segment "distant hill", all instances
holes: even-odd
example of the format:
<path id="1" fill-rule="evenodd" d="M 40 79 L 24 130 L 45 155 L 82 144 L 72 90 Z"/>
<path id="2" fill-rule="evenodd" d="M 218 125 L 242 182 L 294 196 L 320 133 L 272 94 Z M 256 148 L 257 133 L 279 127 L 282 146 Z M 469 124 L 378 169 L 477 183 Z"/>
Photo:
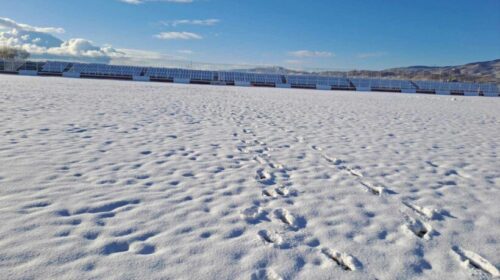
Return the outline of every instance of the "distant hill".
<path id="1" fill-rule="evenodd" d="M 434 76 L 441 76 L 443 80 L 454 81 L 466 81 L 487 82 L 500 83 L 500 59 L 482 62 L 476 62 L 458 66 L 431 67 L 425 66 L 415 66 L 400 68 L 389 69 L 384 71 L 392 72 L 396 75 L 411 76 L 415 79 L 428 79 Z"/>
<path id="2" fill-rule="evenodd" d="M 489 61 L 477 62 L 456 66 L 414 66 L 388 69 L 380 71 L 363 70 L 343 71 L 307 71 L 293 70 L 281 67 L 263 67 L 248 69 L 245 71 L 260 72 L 270 72 L 286 74 L 315 74 L 335 76 L 343 75 L 373 77 L 380 77 L 390 79 L 437 80 L 455 82 L 490 82 L 500 84 L 500 59 Z"/>

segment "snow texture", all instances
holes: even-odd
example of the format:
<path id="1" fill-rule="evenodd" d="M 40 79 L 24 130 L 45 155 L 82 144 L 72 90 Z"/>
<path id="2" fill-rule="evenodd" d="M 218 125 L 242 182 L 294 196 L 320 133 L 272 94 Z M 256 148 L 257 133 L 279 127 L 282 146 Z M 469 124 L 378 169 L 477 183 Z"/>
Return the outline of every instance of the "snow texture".
<path id="1" fill-rule="evenodd" d="M 0 76 L 0 274 L 2 279 L 487 279 L 498 277 L 500 232 L 499 205 L 500 168 L 498 140 L 500 136 L 500 99 L 495 98 L 406 95 L 386 93 L 324 92 L 302 90 L 205 86 L 74 79 Z"/>

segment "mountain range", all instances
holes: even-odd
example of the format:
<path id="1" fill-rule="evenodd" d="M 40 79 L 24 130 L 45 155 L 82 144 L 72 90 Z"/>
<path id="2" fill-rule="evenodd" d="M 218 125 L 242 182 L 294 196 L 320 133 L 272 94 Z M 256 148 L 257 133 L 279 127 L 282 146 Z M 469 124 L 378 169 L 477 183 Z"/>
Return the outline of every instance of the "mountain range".
<path id="1" fill-rule="evenodd" d="M 250 69 L 253 72 L 273 72 L 285 74 L 315 74 L 331 76 L 358 76 L 378 78 L 393 79 L 431 80 L 435 80 L 453 82 L 470 82 L 493 83 L 500 84 L 500 59 L 495 60 L 469 63 L 464 65 L 452 66 L 414 66 L 388 69 L 379 71 L 367 70 L 333 71 L 310 71 L 294 70 L 281 67 L 262 67 Z"/>

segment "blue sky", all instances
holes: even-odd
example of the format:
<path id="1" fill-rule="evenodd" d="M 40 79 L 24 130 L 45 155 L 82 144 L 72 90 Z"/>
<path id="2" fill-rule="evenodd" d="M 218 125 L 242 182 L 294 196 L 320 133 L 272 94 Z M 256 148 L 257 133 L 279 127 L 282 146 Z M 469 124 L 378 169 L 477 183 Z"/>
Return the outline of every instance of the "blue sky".
<path id="1" fill-rule="evenodd" d="M 91 57 L 104 58 L 113 63 L 161 64 L 170 59 L 183 59 L 195 61 L 218 63 L 279 65 L 292 67 L 329 68 L 349 69 L 353 68 L 380 69 L 399 66 L 420 65 L 452 65 L 500 58 L 500 1 L 496 0 L 422 0 L 418 1 L 400 0 L 373 1 L 349 0 L 313 0 L 129 0 L 2 0 L 0 14 L 0 44 L 18 45 L 32 50 L 37 56 L 53 58 Z M 37 46 L 44 35 L 61 39 L 56 45 Z M 59 48 L 58 43 L 66 44 Z"/>

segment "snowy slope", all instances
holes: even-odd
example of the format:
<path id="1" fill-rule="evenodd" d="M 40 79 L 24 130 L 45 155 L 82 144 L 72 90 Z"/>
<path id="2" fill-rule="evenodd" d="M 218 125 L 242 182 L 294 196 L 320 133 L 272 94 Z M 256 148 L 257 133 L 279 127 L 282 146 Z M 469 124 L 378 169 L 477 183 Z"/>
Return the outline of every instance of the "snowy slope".
<path id="1" fill-rule="evenodd" d="M 500 159 L 500 98 L 486 98 L 269 89 L 183 85 L 8 76 L 0 76 L 0 274 L 3 279 L 461 279 L 489 279 L 498 274 L 500 262 Z"/>

